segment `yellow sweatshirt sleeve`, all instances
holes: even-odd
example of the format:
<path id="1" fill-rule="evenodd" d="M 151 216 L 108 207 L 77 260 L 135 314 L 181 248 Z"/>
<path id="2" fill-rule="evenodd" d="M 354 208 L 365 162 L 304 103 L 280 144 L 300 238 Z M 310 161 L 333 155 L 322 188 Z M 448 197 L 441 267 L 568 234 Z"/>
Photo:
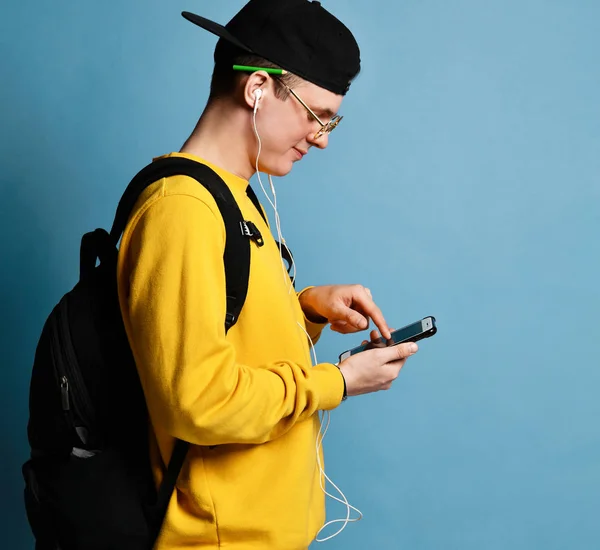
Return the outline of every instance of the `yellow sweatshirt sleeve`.
<path id="1" fill-rule="evenodd" d="M 285 434 L 294 424 L 311 416 L 319 409 L 328 410 L 340 405 L 343 389 L 343 381 L 337 368 L 329 363 L 315 366 L 284 361 L 262 365 L 243 365 L 236 360 L 236 351 L 226 337 L 224 323 L 226 308 L 224 263 L 225 230 L 221 216 L 200 198 L 186 195 L 163 195 L 139 213 L 131 222 L 123 238 L 129 270 L 129 293 L 122 307 L 127 308 L 126 325 L 153 423 L 158 422 L 175 437 L 199 445 L 215 445 L 231 443 L 262 443 Z"/>

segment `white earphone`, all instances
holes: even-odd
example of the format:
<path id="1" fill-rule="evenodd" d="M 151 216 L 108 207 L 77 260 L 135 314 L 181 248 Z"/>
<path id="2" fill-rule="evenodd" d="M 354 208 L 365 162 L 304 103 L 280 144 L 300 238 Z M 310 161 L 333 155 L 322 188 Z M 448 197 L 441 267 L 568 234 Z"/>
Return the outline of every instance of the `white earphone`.
<path id="1" fill-rule="evenodd" d="M 254 109 L 255 113 L 258 108 L 261 97 L 262 99 L 263 94 L 263 90 L 261 89 L 256 89 L 253 93 L 255 99 L 254 104 Z"/>

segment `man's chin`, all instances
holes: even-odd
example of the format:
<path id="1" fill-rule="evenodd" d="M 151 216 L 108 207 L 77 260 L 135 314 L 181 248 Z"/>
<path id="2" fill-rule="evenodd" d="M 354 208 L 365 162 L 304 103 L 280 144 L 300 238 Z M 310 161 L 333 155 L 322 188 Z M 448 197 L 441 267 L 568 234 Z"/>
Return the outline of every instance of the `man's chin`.
<path id="1" fill-rule="evenodd" d="M 277 166 L 263 167 L 263 171 L 273 177 L 281 177 L 285 176 L 290 173 L 293 167 L 293 162 L 289 162 L 285 163 L 282 162 L 281 164 Z"/>

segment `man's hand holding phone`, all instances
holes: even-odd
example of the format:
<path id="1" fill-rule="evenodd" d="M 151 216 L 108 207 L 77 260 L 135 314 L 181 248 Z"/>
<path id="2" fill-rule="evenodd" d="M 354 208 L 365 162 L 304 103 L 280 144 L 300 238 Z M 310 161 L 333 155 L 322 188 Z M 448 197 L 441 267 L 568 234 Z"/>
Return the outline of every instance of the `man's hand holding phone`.
<path id="1" fill-rule="evenodd" d="M 389 389 L 409 356 L 417 352 L 418 348 L 416 342 L 422 339 L 430 337 L 437 333 L 437 329 L 435 317 L 430 316 L 397 330 L 391 330 L 389 338 L 385 339 L 380 337 L 379 333 L 375 330 L 371 332 L 371 342 L 363 341 L 360 346 L 346 351 L 341 354 L 339 367 L 346 381 L 346 391 L 348 396 L 374 392 L 384 389 Z"/>
<path id="2" fill-rule="evenodd" d="M 347 396 L 355 396 L 390 389 L 394 381 L 398 376 L 408 357 L 415 354 L 418 350 L 417 344 L 408 342 L 390 347 L 375 347 L 350 356 L 338 365 L 346 383 Z M 379 338 L 379 334 L 374 330 L 371 334 L 371 340 L 376 342 Z"/>

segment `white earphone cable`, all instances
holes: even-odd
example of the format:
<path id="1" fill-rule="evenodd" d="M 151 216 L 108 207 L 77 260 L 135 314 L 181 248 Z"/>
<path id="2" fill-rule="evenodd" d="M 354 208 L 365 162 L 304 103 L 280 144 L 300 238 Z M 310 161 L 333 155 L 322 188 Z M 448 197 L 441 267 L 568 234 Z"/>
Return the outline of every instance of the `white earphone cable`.
<path id="1" fill-rule="evenodd" d="M 331 419 L 330 411 L 322 411 L 319 415 L 320 427 L 315 444 L 315 451 L 320 474 L 319 478 L 321 489 L 325 495 L 346 506 L 346 517 L 329 521 L 317 532 L 316 542 L 324 542 L 333 538 L 342 532 L 349 523 L 359 521 L 363 516 L 362 512 L 350 504 L 342 491 L 325 473 L 321 459 L 321 451 L 324 439 L 329 427 Z M 253 114 L 253 128 L 258 144 L 257 155 L 255 165 L 258 180 L 263 193 L 274 211 L 276 227 L 279 242 L 280 256 L 282 251 L 282 245 L 286 243 L 282 234 L 280 217 L 278 212 L 276 191 L 270 174 L 268 175 L 271 191 L 273 195 L 273 200 L 269 197 L 261 180 L 259 168 L 259 159 L 262 148 L 262 142 L 257 127 L 256 116 L 262 91 L 255 98 Z M 319 539 L 320 534 L 325 528 L 336 523 L 344 523 L 334 534 L 325 538 Z M 293 267 L 293 275 L 290 279 L 282 261 L 284 280 L 290 280 L 289 294 L 291 292 L 296 274 L 296 263 L 292 257 L 290 271 Z M 310 344 L 315 366 L 318 362 L 315 348 L 310 336 L 302 325 L 298 321 L 298 325 L 306 335 Z M 342 498 L 338 498 L 327 491 L 324 480 L 330 483 Z M 357 512 L 359 516 L 351 519 L 351 510 Z M 323 417 L 327 417 L 325 428 L 323 429 Z"/>
<path id="2" fill-rule="evenodd" d="M 253 112 L 253 128 L 258 144 L 257 157 L 256 155 L 255 167 L 258 181 L 264 194 L 274 211 L 276 230 L 278 238 L 280 255 L 282 258 L 282 245 L 286 243 L 282 233 L 281 225 L 281 221 L 278 210 L 277 203 L 277 197 L 274 185 L 270 174 L 268 175 L 271 191 L 274 197 L 272 201 L 264 186 L 260 175 L 259 164 L 259 160 L 262 149 L 262 142 L 257 128 L 256 117 L 259 101 L 262 93 L 259 95 L 255 96 L 255 100 Z M 290 277 L 282 262 L 282 267 L 284 282 L 290 281 L 288 294 L 292 292 L 293 282 L 297 273 L 296 264 L 292 256 L 290 270 L 293 269 L 293 276 Z"/>
<path id="3" fill-rule="evenodd" d="M 331 419 L 331 415 L 330 411 L 323 411 L 319 412 L 320 429 L 317 437 L 315 451 L 320 474 L 320 486 L 325 495 L 338 502 L 346 506 L 346 517 L 329 521 L 324 524 L 319 531 L 315 539 L 316 542 L 325 542 L 335 537 L 342 532 L 349 523 L 360 521 L 363 517 L 362 512 L 358 509 L 350 504 L 347 498 L 343 492 L 325 472 L 321 459 L 321 450 L 323 442 L 329 428 Z M 320 533 L 329 526 L 337 523 L 344 523 L 335 533 L 324 538 L 319 538 Z M 299 322 L 298 325 L 306 335 L 310 344 L 313 358 L 315 366 L 318 362 L 315 348 L 310 336 L 302 325 Z M 341 497 L 341 499 L 327 491 L 324 480 L 329 482 Z M 351 510 L 355 510 L 359 517 L 351 518 Z M 326 423 L 323 429 L 323 419 L 326 418 Z"/>

